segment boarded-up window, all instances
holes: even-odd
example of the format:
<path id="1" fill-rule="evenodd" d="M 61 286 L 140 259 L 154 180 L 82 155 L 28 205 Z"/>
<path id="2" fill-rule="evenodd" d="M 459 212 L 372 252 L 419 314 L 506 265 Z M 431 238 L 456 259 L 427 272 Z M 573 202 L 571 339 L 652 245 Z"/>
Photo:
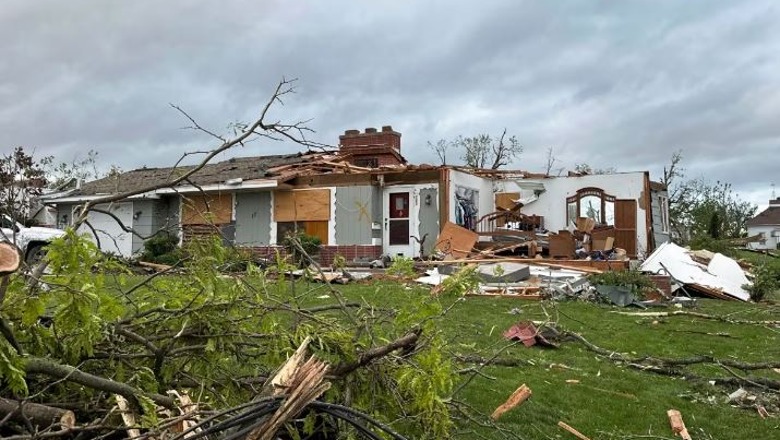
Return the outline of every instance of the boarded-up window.
<path id="1" fill-rule="evenodd" d="M 274 194 L 274 221 L 279 222 L 308 221 L 326 221 L 330 220 L 331 209 L 330 196 L 330 190 L 326 189 L 317 189 L 315 190 L 306 190 L 276 191 Z"/>
<path id="2" fill-rule="evenodd" d="M 301 221 L 297 222 L 277 222 L 277 243 L 281 244 L 286 236 L 295 234 L 296 226 L 299 233 L 304 233 L 307 235 L 314 236 L 320 239 L 322 245 L 328 245 L 328 221 Z"/>
<path id="3" fill-rule="evenodd" d="M 182 219 L 181 223 L 184 225 L 201 224 L 227 224 L 231 222 L 232 216 L 233 199 L 231 194 L 221 193 L 223 194 L 195 195 L 187 196 L 183 198 L 182 213 Z"/>

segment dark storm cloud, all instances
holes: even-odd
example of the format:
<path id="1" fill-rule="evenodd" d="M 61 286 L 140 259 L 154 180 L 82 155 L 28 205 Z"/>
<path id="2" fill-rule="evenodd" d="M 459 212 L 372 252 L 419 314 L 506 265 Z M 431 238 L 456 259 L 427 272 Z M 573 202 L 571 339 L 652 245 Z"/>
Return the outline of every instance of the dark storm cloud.
<path id="1" fill-rule="evenodd" d="M 507 129 L 521 139 L 527 150 L 514 166 L 539 170 L 547 147 L 552 147 L 564 167 L 587 161 L 594 166 L 650 170 L 656 177 L 674 150 L 683 149 L 688 175 L 730 181 L 747 196 L 765 200 L 776 169 L 768 158 L 775 156 L 780 142 L 780 100 L 778 7 L 771 1 L 730 2 L 700 1 L 591 2 L 571 1 L 547 2 L 298 2 L 263 1 L 5 2 L 0 16 L 0 128 L 6 148 L 24 144 L 68 160 L 80 150 L 99 149 L 103 161 L 127 167 L 168 165 L 183 152 L 208 147 L 212 140 L 193 131 L 179 129 L 187 123 L 167 103 L 180 105 L 207 127 L 223 133 L 230 122 L 252 119 L 280 77 L 300 77 L 298 90 L 273 115 L 287 120 L 315 118 L 310 125 L 317 130 L 316 141 L 334 144 L 342 130 L 390 124 L 403 133 L 403 151 L 413 162 L 432 161 L 434 156 L 425 148 L 426 141 Z M 262 154 L 294 150 L 294 145 L 257 142 L 234 154 Z"/>

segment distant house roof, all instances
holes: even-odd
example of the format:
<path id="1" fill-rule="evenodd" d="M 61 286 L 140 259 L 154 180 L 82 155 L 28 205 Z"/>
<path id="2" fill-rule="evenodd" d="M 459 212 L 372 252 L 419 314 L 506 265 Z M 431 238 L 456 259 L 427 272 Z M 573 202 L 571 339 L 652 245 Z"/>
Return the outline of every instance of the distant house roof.
<path id="1" fill-rule="evenodd" d="M 315 153 L 309 152 L 284 155 L 261 156 L 233 158 L 217 163 L 208 164 L 191 176 L 186 184 L 203 185 L 219 183 L 232 179 L 240 178 L 245 180 L 269 178 L 273 177 L 269 169 L 287 165 L 302 164 L 316 161 L 328 153 Z M 195 166 L 180 166 L 163 168 L 143 168 L 130 171 L 85 183 L 81 187 L 75 194 L 85 196 L 104 194 L 113 194 L 136 190 L 170 181 L 192 170 Z"/>
<path id="2" fill-rule="evenodd" d="M 650 187 L 651 191 L 656 191 L 660 192 L 667 191 L 667 189 L 666 185 L 661 182 L 654 181 L 650 181 Z"/>
<path id="3" fill-rule="evenodd" d="M 746 222 L 746 226 L 776 226 L 780 225 L 780 206 L 771 206 Z"/>

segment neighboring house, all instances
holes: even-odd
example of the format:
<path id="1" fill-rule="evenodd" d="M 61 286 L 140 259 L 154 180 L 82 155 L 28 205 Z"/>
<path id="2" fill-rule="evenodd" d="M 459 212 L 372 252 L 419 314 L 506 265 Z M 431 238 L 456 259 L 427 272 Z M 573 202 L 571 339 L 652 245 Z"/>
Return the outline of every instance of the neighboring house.
<path id="1" fill-rule="evenodd" d="M 780 197 L 769 201 L 769 207 L 746 222 L 749 238 L 760 234 L 761 238 L 759 241 L 749 242 L 748 247 L 752 249 L 769 250 L 773 250 L 780 249 Z"/>
<path id="2" fill-rule="evenodd" d="M 386 126 L 381 129 L 349 130 L 339 137 L 340 150 L 272 156 L 235 158 L 208 165 L 191 176 L 189 183 L 133 196 L 90 213 L 82 230 L 94 236 L 103 250 L 130 257 L 142 250 L 145 237 L 166 230 L 186 241 L 199 236 L 218 234 L 228 244 L 244 247 L 261 256 L 274 256 L 287 233 L 296 228 L 321 239 L 320 261 L 328 265 L 337 253 L 350 261 L 358 258 L 375 259 L 382 255 L 414 257 L 431 253 L 441 229 L 448 221 L 476 231 L 482 218 L 496 211 L 500 197 L 515 196 L 523 202 L 522 214 L 544 216 L 544 226 L 551 231 L 566 229 L 576 216 L 598 216 L 598 222 L 616 226 L 616 244 L 632 255 L 641 255 L 653 248 L 653 213 L 647 172 L 555 178 L 524 173 L 454 167 L 408 164 L 401 154 L 401 134 Z M 65 197 L 47 199 L 47 203 L 57 207 L 59 224 L 70 224 L 80 203 L 168 181 L 190 168 L 142 168 L 86 183 Z M 490 240 L 484 233 L 480 240 Z"/>

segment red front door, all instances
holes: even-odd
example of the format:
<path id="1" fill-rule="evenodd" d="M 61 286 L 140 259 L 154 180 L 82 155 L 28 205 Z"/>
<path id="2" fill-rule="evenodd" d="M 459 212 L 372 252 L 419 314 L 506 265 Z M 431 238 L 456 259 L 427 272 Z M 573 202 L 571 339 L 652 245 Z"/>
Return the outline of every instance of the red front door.
<path id="1" fill-rule="evenodd" d="M 388 226 L 389 242 L 390 245 L 408 245 L 410 241 L 410 223 L 409 219 L 410 215 L 410 201 L 409 192 L 401 192 L 399 193 L 390 193 L 388 198 L 389 202 L 389 222 Z"/>

